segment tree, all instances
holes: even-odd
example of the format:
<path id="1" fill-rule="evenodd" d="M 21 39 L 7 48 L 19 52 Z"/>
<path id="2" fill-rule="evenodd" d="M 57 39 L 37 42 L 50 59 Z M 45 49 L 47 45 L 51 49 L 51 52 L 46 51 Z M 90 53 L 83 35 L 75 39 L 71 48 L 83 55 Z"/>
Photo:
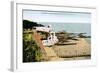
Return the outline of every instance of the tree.
<path id="1" fill-rule="evenodd" d="M 34 27 L 43 26 L 45 25 L 39 24 L 36 22 L 31 21 L 27 20 L 23 20 L 23 29 L 32 29 Z"/>

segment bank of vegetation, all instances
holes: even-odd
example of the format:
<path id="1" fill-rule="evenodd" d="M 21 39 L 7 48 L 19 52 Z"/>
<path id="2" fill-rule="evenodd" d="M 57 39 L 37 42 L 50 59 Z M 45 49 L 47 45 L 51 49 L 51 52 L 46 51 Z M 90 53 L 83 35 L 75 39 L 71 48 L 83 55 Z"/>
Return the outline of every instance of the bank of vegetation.
<path id="1" fill-rule="evenodd" d="M 40 24 L 36 24 L 38 23 L 26 20 L 23 20 L 23 60 L 24 64 L 26 62 L 40 62 L 41 60 L 41 56 L 42 56 L 40 47 L 38 46 L 36 42 L 32 39 L 32 35 L 34 35 L 33 31 L 32 33 L 32 28 L 35 26 L 43 26 Z"/>

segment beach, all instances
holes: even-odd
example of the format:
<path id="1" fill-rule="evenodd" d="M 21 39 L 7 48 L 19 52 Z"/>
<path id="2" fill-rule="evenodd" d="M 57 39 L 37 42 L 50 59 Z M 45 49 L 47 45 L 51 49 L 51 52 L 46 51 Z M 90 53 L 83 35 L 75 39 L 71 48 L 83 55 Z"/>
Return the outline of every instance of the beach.
<path id="1" fill-rule="evenodd" d="M 53 60 L 57 61 L 61 60 L 59 61 L 64 60 L 78 60 L 91 59 L 91 49 L 90 45 L 86 40 L 85 38 L 76 38 L 79 40 L 75 41 L 77 40 L 70 40 L 70 42 L 66 42 L 66 45 L 54 45 L 51 47 L 46 47 L 46 50 L 48 51 L 46 51 L 49 55 L 49 60 L 50 60 L 53 61 L 51 60 L 55 61 Z M 77 44 L 72 44 L 75 43 Z M 51 58 L 50 56 L 51 54 Z M 69 43 L 71 44 L 68 44 Z M 51 51 L 53 52 L 50 52 Z"/>

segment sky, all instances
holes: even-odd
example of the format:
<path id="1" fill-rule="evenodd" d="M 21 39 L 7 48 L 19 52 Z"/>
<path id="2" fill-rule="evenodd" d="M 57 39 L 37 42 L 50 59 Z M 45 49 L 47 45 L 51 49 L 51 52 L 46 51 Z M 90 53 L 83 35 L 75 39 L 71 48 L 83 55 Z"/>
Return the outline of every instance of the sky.
<path id="1" fill-rule="evenodd" d="M 27 10 L 23 10 L 23 19 L 25 19 L 37 22 L 53 22 L 66 23 L 91 23 L 91 14 L 89 13 L 81 13 L 77 12 L 79 13 L 73 12 L 57 12 L 43 11 L 37 11 Z"/>

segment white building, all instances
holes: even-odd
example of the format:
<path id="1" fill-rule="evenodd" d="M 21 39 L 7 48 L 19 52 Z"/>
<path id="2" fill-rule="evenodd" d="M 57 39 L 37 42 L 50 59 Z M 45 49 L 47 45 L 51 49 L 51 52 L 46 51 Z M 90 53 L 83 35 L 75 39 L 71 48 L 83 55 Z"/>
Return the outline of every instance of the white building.
<path id="1" fill-rule="evenodd" d="M 53 31 L 52 30 L 51 26 L 50 25 L 46 27 L 35 27 L 37 31 L 49 32 Z"/>
<path id="2" fill-rule="evenodd" d="M 34 28 L 38 31 L 47 32 L 50 34 L 47 38 L 46 40 L 42 40 L 43 45 L 46 46 L 50 46 L 56 44 L 58 41 L 57 36 L 56 36 L 54 31 L 53 33 L 53 28 L 52 30 L 51 25 L 50 25 L 46 27 L 38 27 Z"/>

